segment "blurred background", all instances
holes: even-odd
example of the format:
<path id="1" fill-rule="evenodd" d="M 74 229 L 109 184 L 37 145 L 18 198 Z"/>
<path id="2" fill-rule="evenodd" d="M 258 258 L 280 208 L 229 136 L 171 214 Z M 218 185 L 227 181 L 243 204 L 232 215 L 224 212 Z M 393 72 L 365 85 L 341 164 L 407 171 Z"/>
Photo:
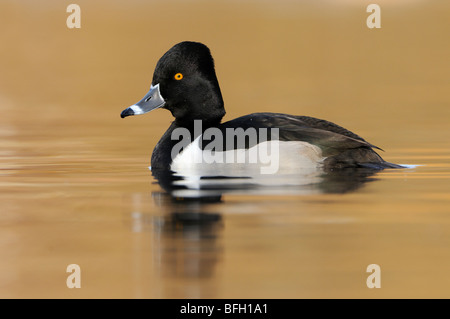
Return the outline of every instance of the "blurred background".
<path id="1" fill-rule="evenodd" d="M 450 60 L 450 2 L 442 0 L 377 1 L 381 8 L 381 29 L 369 29 L 366 24 L 368 0 L 205 1 L 189 0 L 75 1 L 81 8 L 81 29 L 69 29 L 66 24 L 68 1 L 0 0 L 0 293 L 0 297 L 124 298 L 200 298 L 403 297 L 449 297 L 449 234 Z M 343 195 L 277 196 L 257 197 L 230 194 L 219 204 L 173 206 L 148 172 L 151 151 L 172 120 L 170 113 L 161 109 L 145 116 L 120 119 L 120 111 L 140 100 L 149 89 L 156 61 L 174 44 L 187 40 L 202 42 L 211 49 L 227 112 L 225 121 L 252 112 L 280 112 L 324 118 L 347 128 L 387 151 L 381 155 L 389 162 L 424 165 L 415 170 L 380 174 L 377 181 L 355 193 Z M 383 272 L 383 288 L 371 290 L 365 286 L 366 265 L 378 262 Z M 67 289 L 65 266 L 77 262 L 82 270 L 82 289 Z"/>

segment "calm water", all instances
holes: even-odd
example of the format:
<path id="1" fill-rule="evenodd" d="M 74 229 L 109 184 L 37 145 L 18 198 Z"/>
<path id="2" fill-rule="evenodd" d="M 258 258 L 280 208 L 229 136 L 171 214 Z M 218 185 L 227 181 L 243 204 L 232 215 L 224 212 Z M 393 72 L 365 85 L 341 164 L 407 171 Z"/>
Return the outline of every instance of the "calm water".
<path id="1" fill-rule="evenodd" d="M 78 1 L 82 11 L 82 29 L 70 31 L 66 26 L 66 4 L 5 1 L 0 2 L 0 221 L 0 298 L 317 298 L 450 297 L 450 133 L 448 127 L 450 115 L 450 44 L 448 40 L 450 8 L 446 1 L 379 2 L 382 8 L 382 29 L 370 31 L 365 24 L 365 6 L 350 0 L 339 3 L 323 1 L 318 5 L 290 2 L 148 2 Z M 256 111 L 273 111 L 325 118 L 346 127 L 386 150 L 381 155 L 390 162 L 419 165 L 405 170 L 387 170 L 350 185 L 337 179 L 319 188 L 276 188 L 252 190 L 234 187 L 202 201 L 172 198 L 157 182 L 148 169 L 152 149 L 172 120 L 169 112 L 159 110 L 144 116 L 120 119 L 121 110 L 137 101 L 148 91 L 155 62 L 170 46 L 185 39 L 205 42 L 213 52 L 227 112 L 225 120 Z M 81 269 L 81 289 L 69 289 L 66 285 L 68 264 L 78 264 Z M 366 266 L 377 263 L 381 268 L 381 289 L 368 289 Z"/>

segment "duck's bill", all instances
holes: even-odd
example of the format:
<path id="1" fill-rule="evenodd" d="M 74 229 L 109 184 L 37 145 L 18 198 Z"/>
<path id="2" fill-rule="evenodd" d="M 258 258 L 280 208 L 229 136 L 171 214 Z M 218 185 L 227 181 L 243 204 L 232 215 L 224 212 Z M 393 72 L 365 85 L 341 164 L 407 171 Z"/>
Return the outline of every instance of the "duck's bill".
<path id="1" fill-rule="evenodd" d="M 159 83 L 154 86 L 152 85 L 149 91 L 142 100 L 135 104 L 123 110 L 121 114 L 121 119 L 128 116 L 144 114 L 158 108 L 164 106 L 165 101 L 161 95 L 159 87 Z"/>

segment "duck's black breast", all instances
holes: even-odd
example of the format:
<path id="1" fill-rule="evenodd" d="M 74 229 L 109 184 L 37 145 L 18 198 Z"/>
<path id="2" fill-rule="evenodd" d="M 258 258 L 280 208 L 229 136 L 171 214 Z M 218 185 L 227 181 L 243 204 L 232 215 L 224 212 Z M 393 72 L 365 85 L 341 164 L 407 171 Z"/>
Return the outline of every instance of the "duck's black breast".
<path id="1" fill-rule="evenodd" d="M 212 127 L 219 129 L 222 133 L 224 150 L 229 150 L 231 144 L 234 149 L 243 147 L 248 148 L 260 143 L 262 139 L 269 140 L 276 138 L 280 141 L 293 142 L 305 142 L 320 148 L 325 159 L 323 165 L 325 170 L 361 167 L 377 169 L 402 167 L 385 161 L 372 149 L 377 147 L 369 143 L 356 134 L 338 125 L 328 121 L 306 116 L 299 116 L 277 113 L 252 113 L 221 124 L 203 126 L 201 133 Z M 178 126 L 175 121 L 166 132 L 154 150 L 152 157 L 152 167 L 169 167 L 172 160 L 171 155 L 171 149 L 178 142 L 171 139 L 171 134 Z M 248 132 L 250 128 L 257 135 L 256 139 L 247 138 L 245 144 L 227 143 L 226 139 L 230 137 L 227 133 L 229 129 L 234 130 L 238 129 Z M 187 129 L 191 132 L 193 141 L 196 137 L 194 133 L 194 128 L 190 125 Z M 202 147 L 207 147 L 209 141 L 203 141 Z"/>

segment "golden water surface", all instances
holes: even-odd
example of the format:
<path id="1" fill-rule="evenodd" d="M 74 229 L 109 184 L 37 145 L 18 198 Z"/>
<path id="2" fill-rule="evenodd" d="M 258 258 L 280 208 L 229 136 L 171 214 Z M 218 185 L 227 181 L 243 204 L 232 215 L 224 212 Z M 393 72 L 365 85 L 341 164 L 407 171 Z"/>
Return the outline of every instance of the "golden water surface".
<path id="1" fill-rule="evenodd" d="M 381 29 L 369 29 L 366 24 L 368 1 L 293 1 L 137 1 L 75 1 L 81 8 L 81 29 L 69 29 L 66 25 L 68 1 L 22 1 L 4 0 L 0 2 L 0 298 L 385 298 L 450 297 L 450 41 L 450 5 L 448 1 L 377 1 L 381 8 Z M 170 113 L 160 109 L 144 116 L 120 119 L 120 111 L 141 99 L 150 86 L 153 69 L 159 57 L 175 43 L 185 40 L 201 41 L 211 47 L 227 111 L 226 120 L 260 110 L 321 117 L 344 126 L 384 149 L 383 157 L 390 162 L 421 165 L 411 169 L 382 171 L 360 187 L 344 193 L 274 193 L 250 194 L 238 191 L 223 195 L 219 202 L 176 201 L 163 191 L 148 170 L 152 149 L 172 120 Z M 370 289 L 366 284 L 369 264 L 380 265 L 382 287 Z M 79 264 L 81 271 L 81 288 L 66 287 L 69 264 Z"/>

